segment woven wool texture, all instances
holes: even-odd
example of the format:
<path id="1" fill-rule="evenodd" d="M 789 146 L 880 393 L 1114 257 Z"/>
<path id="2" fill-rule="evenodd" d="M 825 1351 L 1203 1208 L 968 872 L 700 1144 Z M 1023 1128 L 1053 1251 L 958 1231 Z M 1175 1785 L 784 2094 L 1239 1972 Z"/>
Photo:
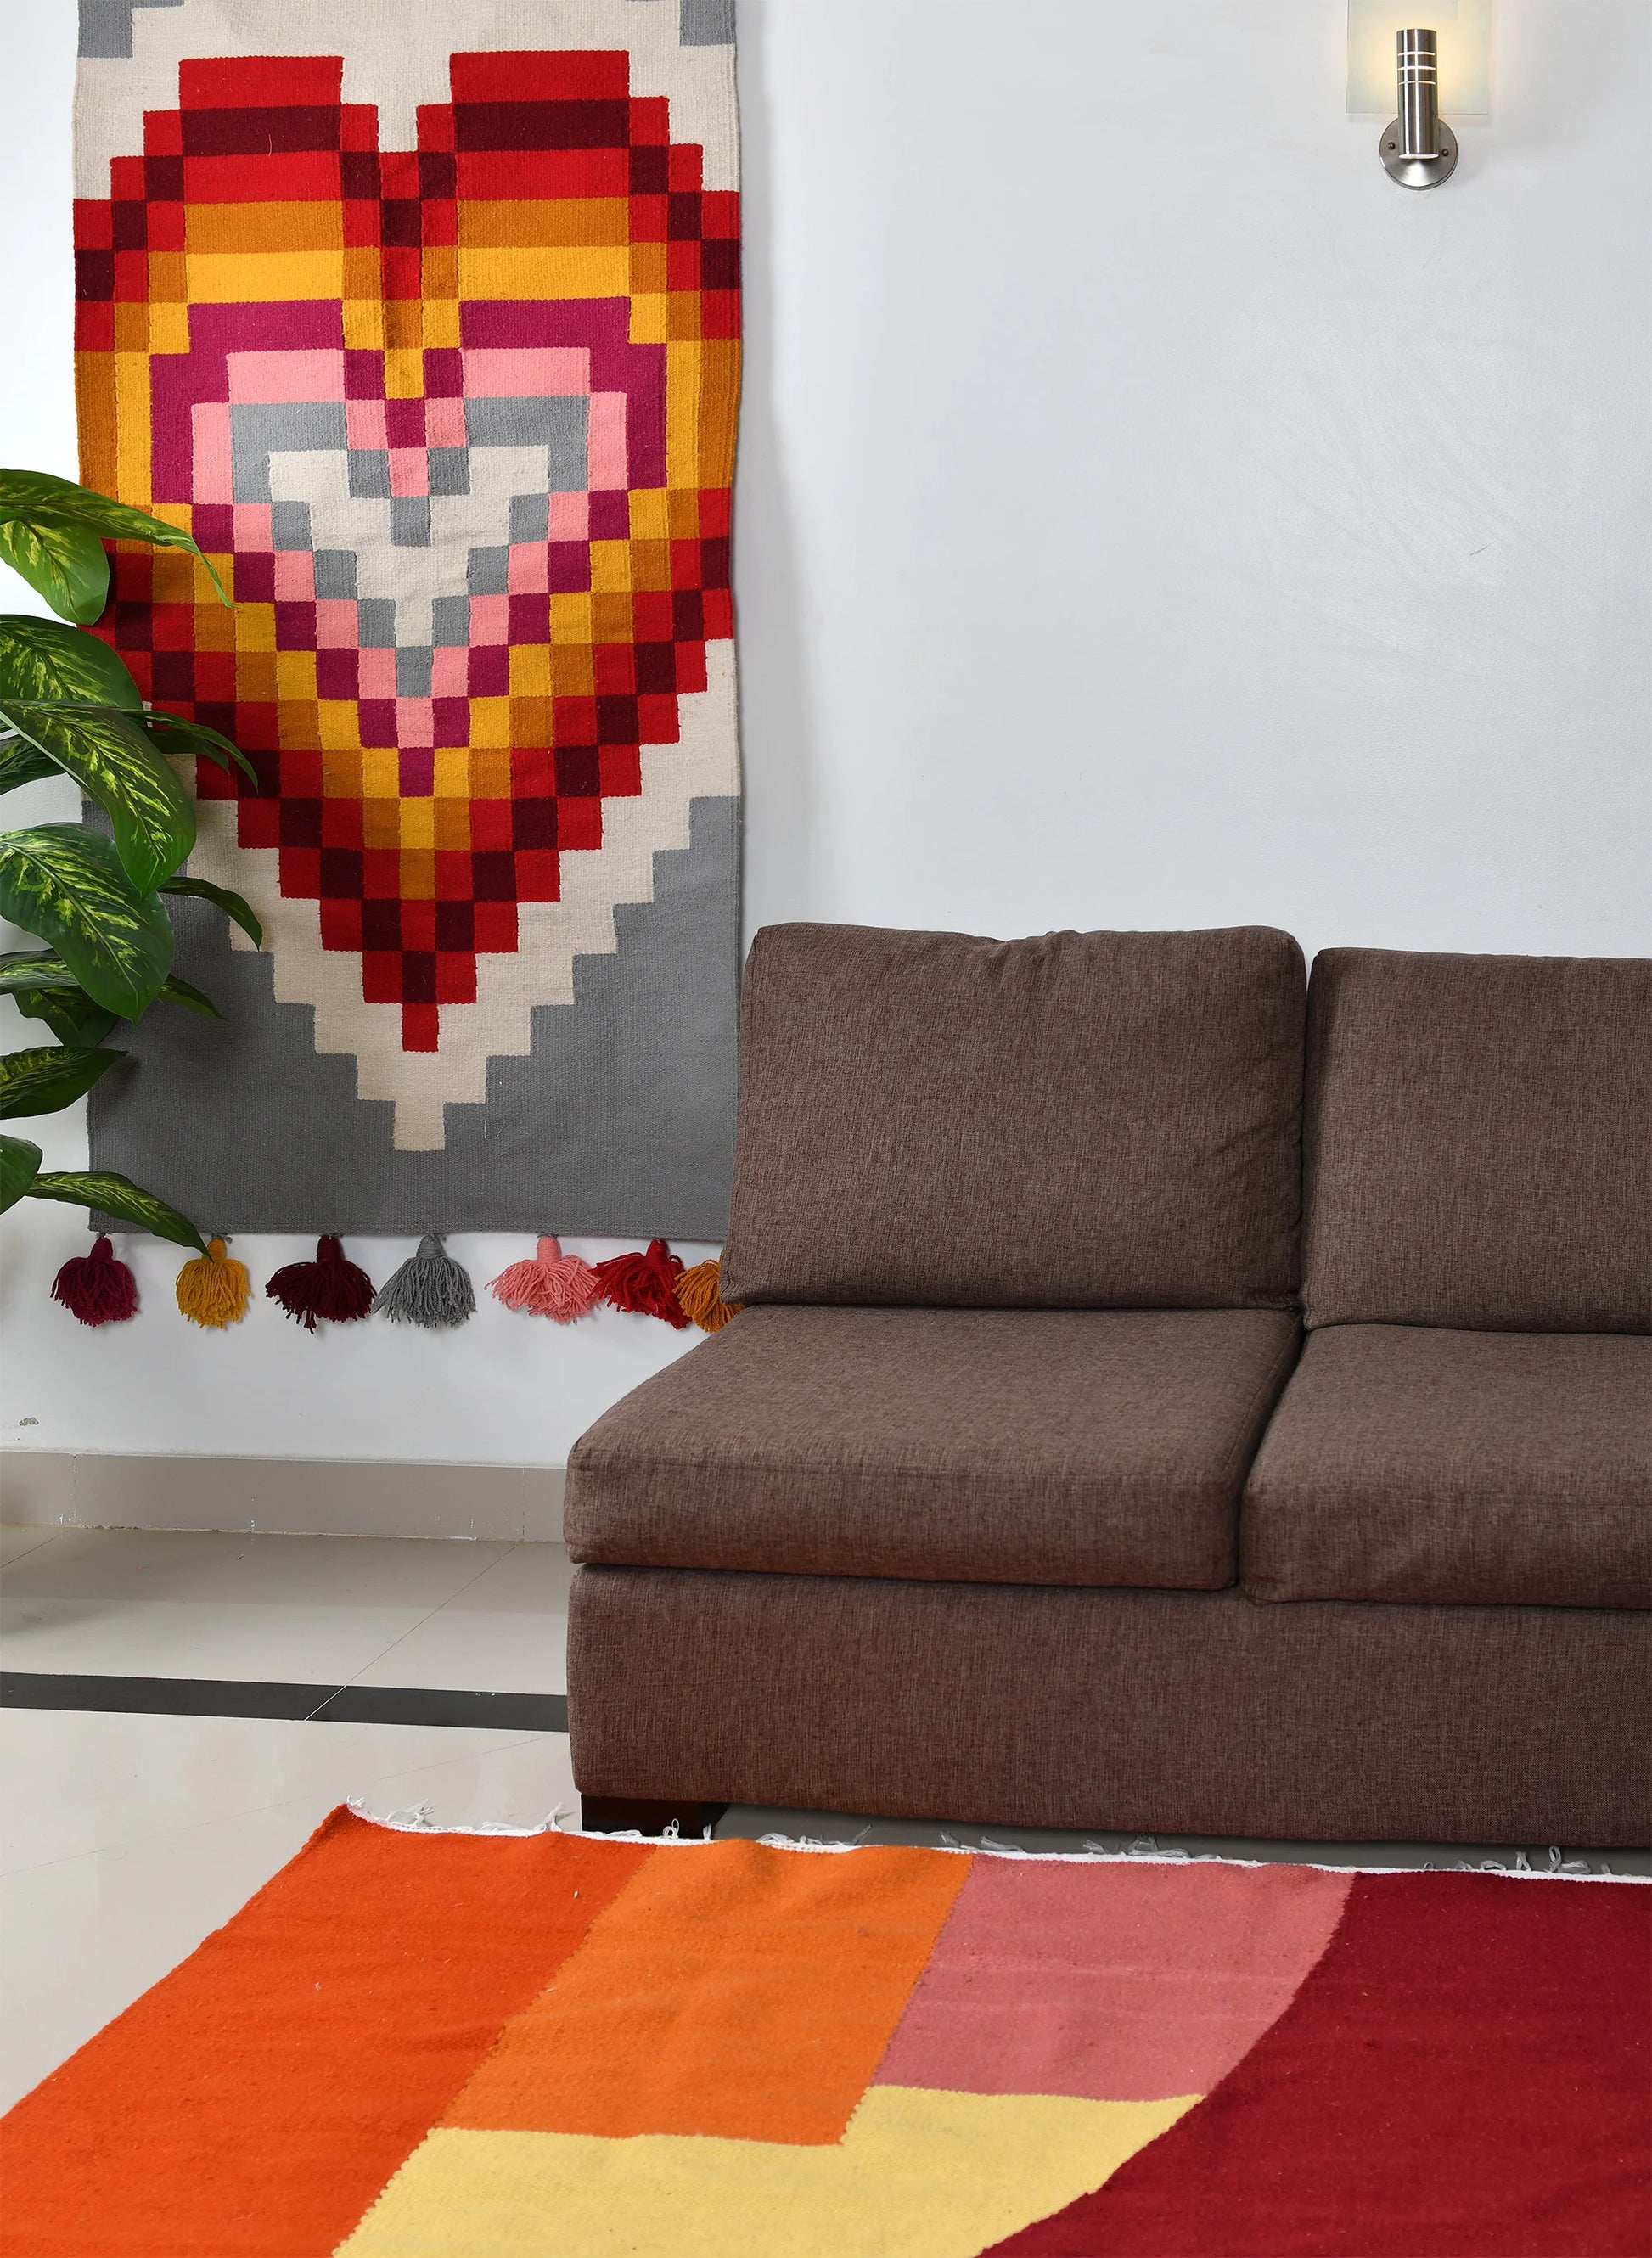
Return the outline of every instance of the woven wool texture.
<path id="1" fill-rule="evenodd" d="M 84 481 L 189 529 L 232 590 L 227 611 L 189 558 L 120 552 L 105 634 L 156 704 L 230 734 L 258 767 L 259 791 L 202 763 L 195 872 L 247 895 L 266 927 L 258 952 L 195 903 L 181 905 L 180 967 L 224 1006 L 225 1027 L 158 1012 L 135 1035 L 138 1064 L 94 1111 L 94 1156 L 238 1229 L 527 1227 L 717 1237 L 723 1229 L 731 1139 L 737 958 L 737 755 L 727 536 L 738 380 L 739 230 L 731 7 L 697 0 L 83 0 L 77 119 L 78 390 Z M 167 1100 L 187 1070 L 188 1118 Z"/>
<path id="2" fill-rule="evenodd" d="M 340 1811 L 241 1914 L 16 2107 L 1 2130 L 10 2254 L 96 2249 L 107 2258 L 595 2258 L 624 2251 L 638 2258 L 976 2258 L 988 2250 L 1270 2258 L 1407 2250 L 1476 2258 L 1645 2249 L 1648 1885 L 1463 1873 L 1357 1873 L 1297 1866 L 1002 1857 L 887 1845 L 825 1855 L 762 1845 L 394 1833 Z"/>

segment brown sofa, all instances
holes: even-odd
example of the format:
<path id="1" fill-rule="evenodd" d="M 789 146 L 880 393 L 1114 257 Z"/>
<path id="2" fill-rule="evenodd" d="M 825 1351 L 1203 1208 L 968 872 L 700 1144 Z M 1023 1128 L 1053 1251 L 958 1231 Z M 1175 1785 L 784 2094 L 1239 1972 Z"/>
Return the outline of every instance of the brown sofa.
<path id="1" fill-rule="evenodd" d="M 1327 951 L 1308 983 L 1295 942 L 1267 929 L 1021 941 L 794 926 L 760 934 L 747 972 L 736 1166 L 724 1290 L 746 1313 L 598 1420 L 573 1451 L 568 1480 L 571 1729 L 587 1824 L 693 1824 L 727 1801 L 1048 1827 L 1263 1836 L 1628 1844 L 1648 1834 L 1652 1608 L 1652 964 Z"/>

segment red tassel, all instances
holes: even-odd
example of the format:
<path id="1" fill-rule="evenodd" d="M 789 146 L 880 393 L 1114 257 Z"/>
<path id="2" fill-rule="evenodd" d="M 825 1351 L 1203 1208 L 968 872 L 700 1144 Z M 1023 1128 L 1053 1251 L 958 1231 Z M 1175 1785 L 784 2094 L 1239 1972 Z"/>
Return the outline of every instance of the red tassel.
<path id="1" fill-rule="evenodd" d="M 651 1240 L 645 1253 L 627 1253 L 594 1265 L 603 1299 L 616 1309 L 656 1317 L 677 1330 L 687 1329 L 690 1321 L 677 1299 L 676 1281 L 684 1269 L 681 1259 L 670 1253 L 664 1239 Z"/>
<path id="2" fill-rule="evenodd" d="M 67 1260 L 58 1272 L 52 1291 L 54 1298 L 84 1324 L 93 1327 L 131 1318 L 138 1306 L 136 1282 L 131 1269 L 114 1255 L 110 1238 L 100 1235 L 90 1255 Z"/>
<path id="3" fill-rule="evenodd" d="M 375 1289 L 365 1272 L 344 1257 L 339 1238 L 324 1235 L 318 1239 L 316 1260 L 286 1266 L 272 1276 L 264 1290 L 292 1317 L 313 1333 L 318 1318 L 342 1324 L 365 1318 L 371 1312 Z"/>

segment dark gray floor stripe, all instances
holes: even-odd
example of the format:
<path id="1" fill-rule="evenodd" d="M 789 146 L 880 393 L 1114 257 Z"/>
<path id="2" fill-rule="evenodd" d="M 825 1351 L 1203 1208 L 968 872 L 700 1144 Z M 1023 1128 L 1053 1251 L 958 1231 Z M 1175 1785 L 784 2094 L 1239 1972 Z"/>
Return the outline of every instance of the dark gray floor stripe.
<path id="1" fill-rule="evenodd" d="M 565 1696 L 444 1689 L 378 1687 L 10 1672 L 0 1672 L 0 1707 L 94 1712 L 436 1726 L 529 1732 L 567 1732 L 567 1707 Z"/>
<path id="2" fill-rule="evenodd" d="M 115 1676 L 0 1672 L 0 1706 L 84 1711 L 294 1720 L 307 1718 L 337 1689 L 332 1687 L 258 1681 L 219 1681 Z"/>
<path id="3" fill-rule="evenodd" d="M 517 1731 L 567 1732 L 567 1697 L 495 1692 L 351 1686 L 342 1688 L 313 1713 L 317 1722 L 445 1726 Z"/>

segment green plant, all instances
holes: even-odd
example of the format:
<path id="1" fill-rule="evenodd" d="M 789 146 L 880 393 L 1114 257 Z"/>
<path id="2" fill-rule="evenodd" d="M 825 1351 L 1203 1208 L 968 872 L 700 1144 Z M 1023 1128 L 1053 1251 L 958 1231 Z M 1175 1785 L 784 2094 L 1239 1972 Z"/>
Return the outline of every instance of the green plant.
<path id="1" fill-rule="evenodd" d="M 174 940 L 166 897 L 195 896 L 214 902 L 255 941 L 262 941 L 258 919 L 239 895 L 178 873 L 195 841 L 195 805 L 168 756 L 192 753 L 254 776 L 239 749 L 211 728 L 149 709 L 127 667 L 107 644 L 82 630 L 106 608 L 110 578 L 105 539 L 138 540 L 198 557 L 224 603 L 229 600 L 213 569 L 187 532 L 52 474 L 0 470 L 0 554 L 68 625 L 33 616 L 0 615 L 0 793 L 44 778 L 67 774 L 105 813 L 109 830 L 61 820 L 0 833 L 0 912 L 40 945 L 0 956 L 0 990 L 57 1038 L 53 1044 L 0 1056 L 0 1120 L 38 1116 L 71 1105 L 124 1054 L 103 1047 L 114 1030 L 159 1001 L 221 1017 L 209 998 L 172 972 Z M 156 1196 L 114 1173 L 41 1173 L 41 1150 L 25 1139 L 0 1133 L 0 1212 L 25 1196 L 88 1206 L 183 1245 L 204 1247 L 195 1225 Z"/>

